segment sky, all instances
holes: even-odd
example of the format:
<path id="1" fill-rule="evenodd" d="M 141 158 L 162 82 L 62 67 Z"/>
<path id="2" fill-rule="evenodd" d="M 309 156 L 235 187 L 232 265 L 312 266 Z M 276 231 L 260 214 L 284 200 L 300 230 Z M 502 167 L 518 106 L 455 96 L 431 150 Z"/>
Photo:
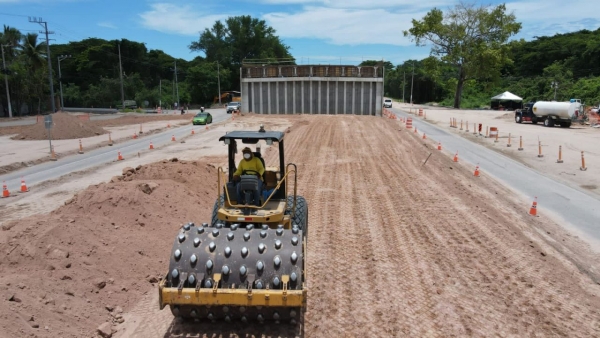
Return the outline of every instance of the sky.
<path id="1" fill-rule="evenodd" d="M 160 49 L 175 57 L 190 60 L 203 53 L 189 51 L 190 42 L 198 40 L 200 32 L 211 27 L 218 20 L 223 20 L 231 16 L 247 15 L 264 20 L 273 28 L 299 64 L 334 64 L 355 65 L 364 60 L 385 60 L 397 65 L 412 59 L 421 60 L 429 55 L 430 47 L 418 47 L 401 33 L 410 28 L 412 19 L 420 19 L 434 7 L 446 11 L 458 1 L 431 0 L 427 1 L 403 0 L 217 0 L 188 1 L 166 0 L 0 0 L 0 24 L 17 28 L 23 32 L 38 32 L 41 28 L 39 24 L 29 22 L 29 17 L 40 18 L 48 23 L 48 29 L 52 32 L 50 44 L 60 44 L 92 37 L 109 40 L 124 39 L 145 43 L 148 49 Z M 514 38 L 532 40 L 536 36 L 548 36 L 585 29 L 594 30 L 600 27 L 600 0 L 523 0 L 512 2 L 505 2 L 509 11 L 514 11 L 518 21 L 522 23 L 522 31 Z M 472 0 L 475 4 L 495 5 L 503 2 L 495 0 L 484 1 Z"/>

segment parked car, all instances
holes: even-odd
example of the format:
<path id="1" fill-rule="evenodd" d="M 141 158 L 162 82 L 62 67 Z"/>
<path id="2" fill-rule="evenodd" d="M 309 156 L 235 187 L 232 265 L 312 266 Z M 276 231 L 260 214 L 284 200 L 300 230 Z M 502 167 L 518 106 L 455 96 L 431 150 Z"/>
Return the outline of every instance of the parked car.
<path id="1" fill-rule="evenodd" d="M 226 112 L 227 114 L 232 113 L 232 112 L 237 110 L 237 111 L 241 110 L 241 103 L 239 102 L 231 102 L 227 104 Z"/>
<path id="2" fill-rule="evenodd" d="M 384 99 L 384 102 L 383 107 L 386 108 L 392 108 L 392 100 L 390 99 Z"/>
<path id="3" fill-rule="evenodd" d="M 202 112 L 195 115 L 192 121 L 193 125 L 199 125 L 208 124 L 212 123 L 212 115 L 209 113 L 206 112 Z"/>

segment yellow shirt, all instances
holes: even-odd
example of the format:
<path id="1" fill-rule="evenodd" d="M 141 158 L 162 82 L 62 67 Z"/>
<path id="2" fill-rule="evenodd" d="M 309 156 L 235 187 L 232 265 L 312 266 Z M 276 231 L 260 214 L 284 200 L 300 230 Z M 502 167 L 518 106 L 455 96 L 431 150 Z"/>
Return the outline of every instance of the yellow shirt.
<path id="1" fill-rule="evenodd" d="M 260 175 L 261 181 L 262 179 L 262 175 L 264 174 L 265 170 L 261 161 L 259 158 L 253 156 L 250 160 L 248 160 L 242 159 L 239 163 L 237 170 L 234 172 L 234 176 L 241 176 L 244 170 L 252 170 L 253 172 L 249 174 L 254 174 L 254 172 L 258 172 Z"/>

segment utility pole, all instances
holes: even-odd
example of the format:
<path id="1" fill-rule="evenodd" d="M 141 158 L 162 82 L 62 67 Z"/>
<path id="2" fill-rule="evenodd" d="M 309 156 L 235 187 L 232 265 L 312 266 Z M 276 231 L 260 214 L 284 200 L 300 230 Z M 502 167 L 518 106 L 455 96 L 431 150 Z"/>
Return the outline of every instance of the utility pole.
<path id="1" fill-rule="evenodd" d="M 403 92 L 402 90 L 403 96 L 403 103 L 405 103 L 405 83 L 406 79 L 405 75 L 405 71 L 403 71 Z"/>
<path id="2" fill-rule="evenodd" d="M 219 101 L 219 105 L 221 105 L 221 101 L 220 84 L 220 72 L 219 63 L 217 60 L 218 76 L 218 93 Z"/>
<path id="3" fill-rule="evenodd" d="M 556 101 L 557 89 L 559 84 L 558 83 L 558 82 L 553 81 L 551 84 L 551 88 L 554 88 L 554 101 Z"/>
<path id="4" fill-rule="evenodd" d="M 124 98 L 124 93 L 123 78 L 123 74 L 121 58 L 120 43 L 118 45 L 119 60 L 120 74 L 121 93 L 122 108 L 123 110 L 125 109 Z"/>
<path id="5" fill-rule="evenodd" d="M 177 107 L 179 110 L 180 105 L 179 100 L 178 86 L 177 77 L 177 72 L 176 59 L 174 62 L 175 81 L 176 88 L 177 101 Z"/>
<path id="6" fill-rule="evenodd" d="M 40 24 L 45 30 L 39 32 L 45 34 L 46 40 L 47 57 L 48 67 L 48 78 L 50 87 L 51 105 L 53 114 L 56 110 L 54 98 L 54 91 L 52 77 L 52 73 L 53 73 L 52 69 L 51 56 L 49 46 L 49 39 L 48 34 L 54 34 L 54 32 L 48 31 L 47 26 L 47 22 L 43 21 L 42 18 L 35 18 L 29 17 L 29 22 L 36 23 Z"/>
<path id="7" fill-rule="evenodd" d="M 61 108 L 61 111 L 64 107 L 63 94 L 62 83 L 62 79 L 60 63 L 63 60 L 71 57 L 71 55 L 62 55 L 57 58 L 58 60 L 59 81 L 60 89 Z"/>
<path id="8" fill-rule="evenodd" d="M 159 107 L 163 108 L 162 107 L 162 79 L 159 79 Z"/>
<path id="9" fill-rule="evenodd" d="M 410 102 L 412 107 L 413 104 L 413 92 L 414 76 L 414 62 L 413 60 L 412 67 L 412 71 L 411 88 Z"/>
<path id="10" fill-rule="evenodd" d="M 7 46 L 12 46 L 9 44 L 5 45 L 1 45 L 1 50 L 3 66 L 3 71 L 2 73 L 6 75 L 4 77 L 5 81 L 6 93 L 8 105 L 9 118 L 12 118 L 12 111 L 10 95 L 9 87 L 8 82 L 8 77 L 9 73 L 8 69 L 6 65 L 4 54 L 4 47 Z"/>

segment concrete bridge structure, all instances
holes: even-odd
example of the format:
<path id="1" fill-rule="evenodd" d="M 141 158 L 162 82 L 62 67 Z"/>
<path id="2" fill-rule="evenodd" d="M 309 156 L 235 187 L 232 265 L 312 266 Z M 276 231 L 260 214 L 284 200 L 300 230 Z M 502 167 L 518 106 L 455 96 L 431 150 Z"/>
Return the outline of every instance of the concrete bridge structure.
<path id="1" fill-rule="evenodd" d="M 275 65 L 259 66 L 245 66 L 241 68 L 242 111 L 263 114 L 349 114 L 381 116 L 383 100 L 383 67 L 375 66 L 341 66 L 323 65 L 279 66 Z"/>

